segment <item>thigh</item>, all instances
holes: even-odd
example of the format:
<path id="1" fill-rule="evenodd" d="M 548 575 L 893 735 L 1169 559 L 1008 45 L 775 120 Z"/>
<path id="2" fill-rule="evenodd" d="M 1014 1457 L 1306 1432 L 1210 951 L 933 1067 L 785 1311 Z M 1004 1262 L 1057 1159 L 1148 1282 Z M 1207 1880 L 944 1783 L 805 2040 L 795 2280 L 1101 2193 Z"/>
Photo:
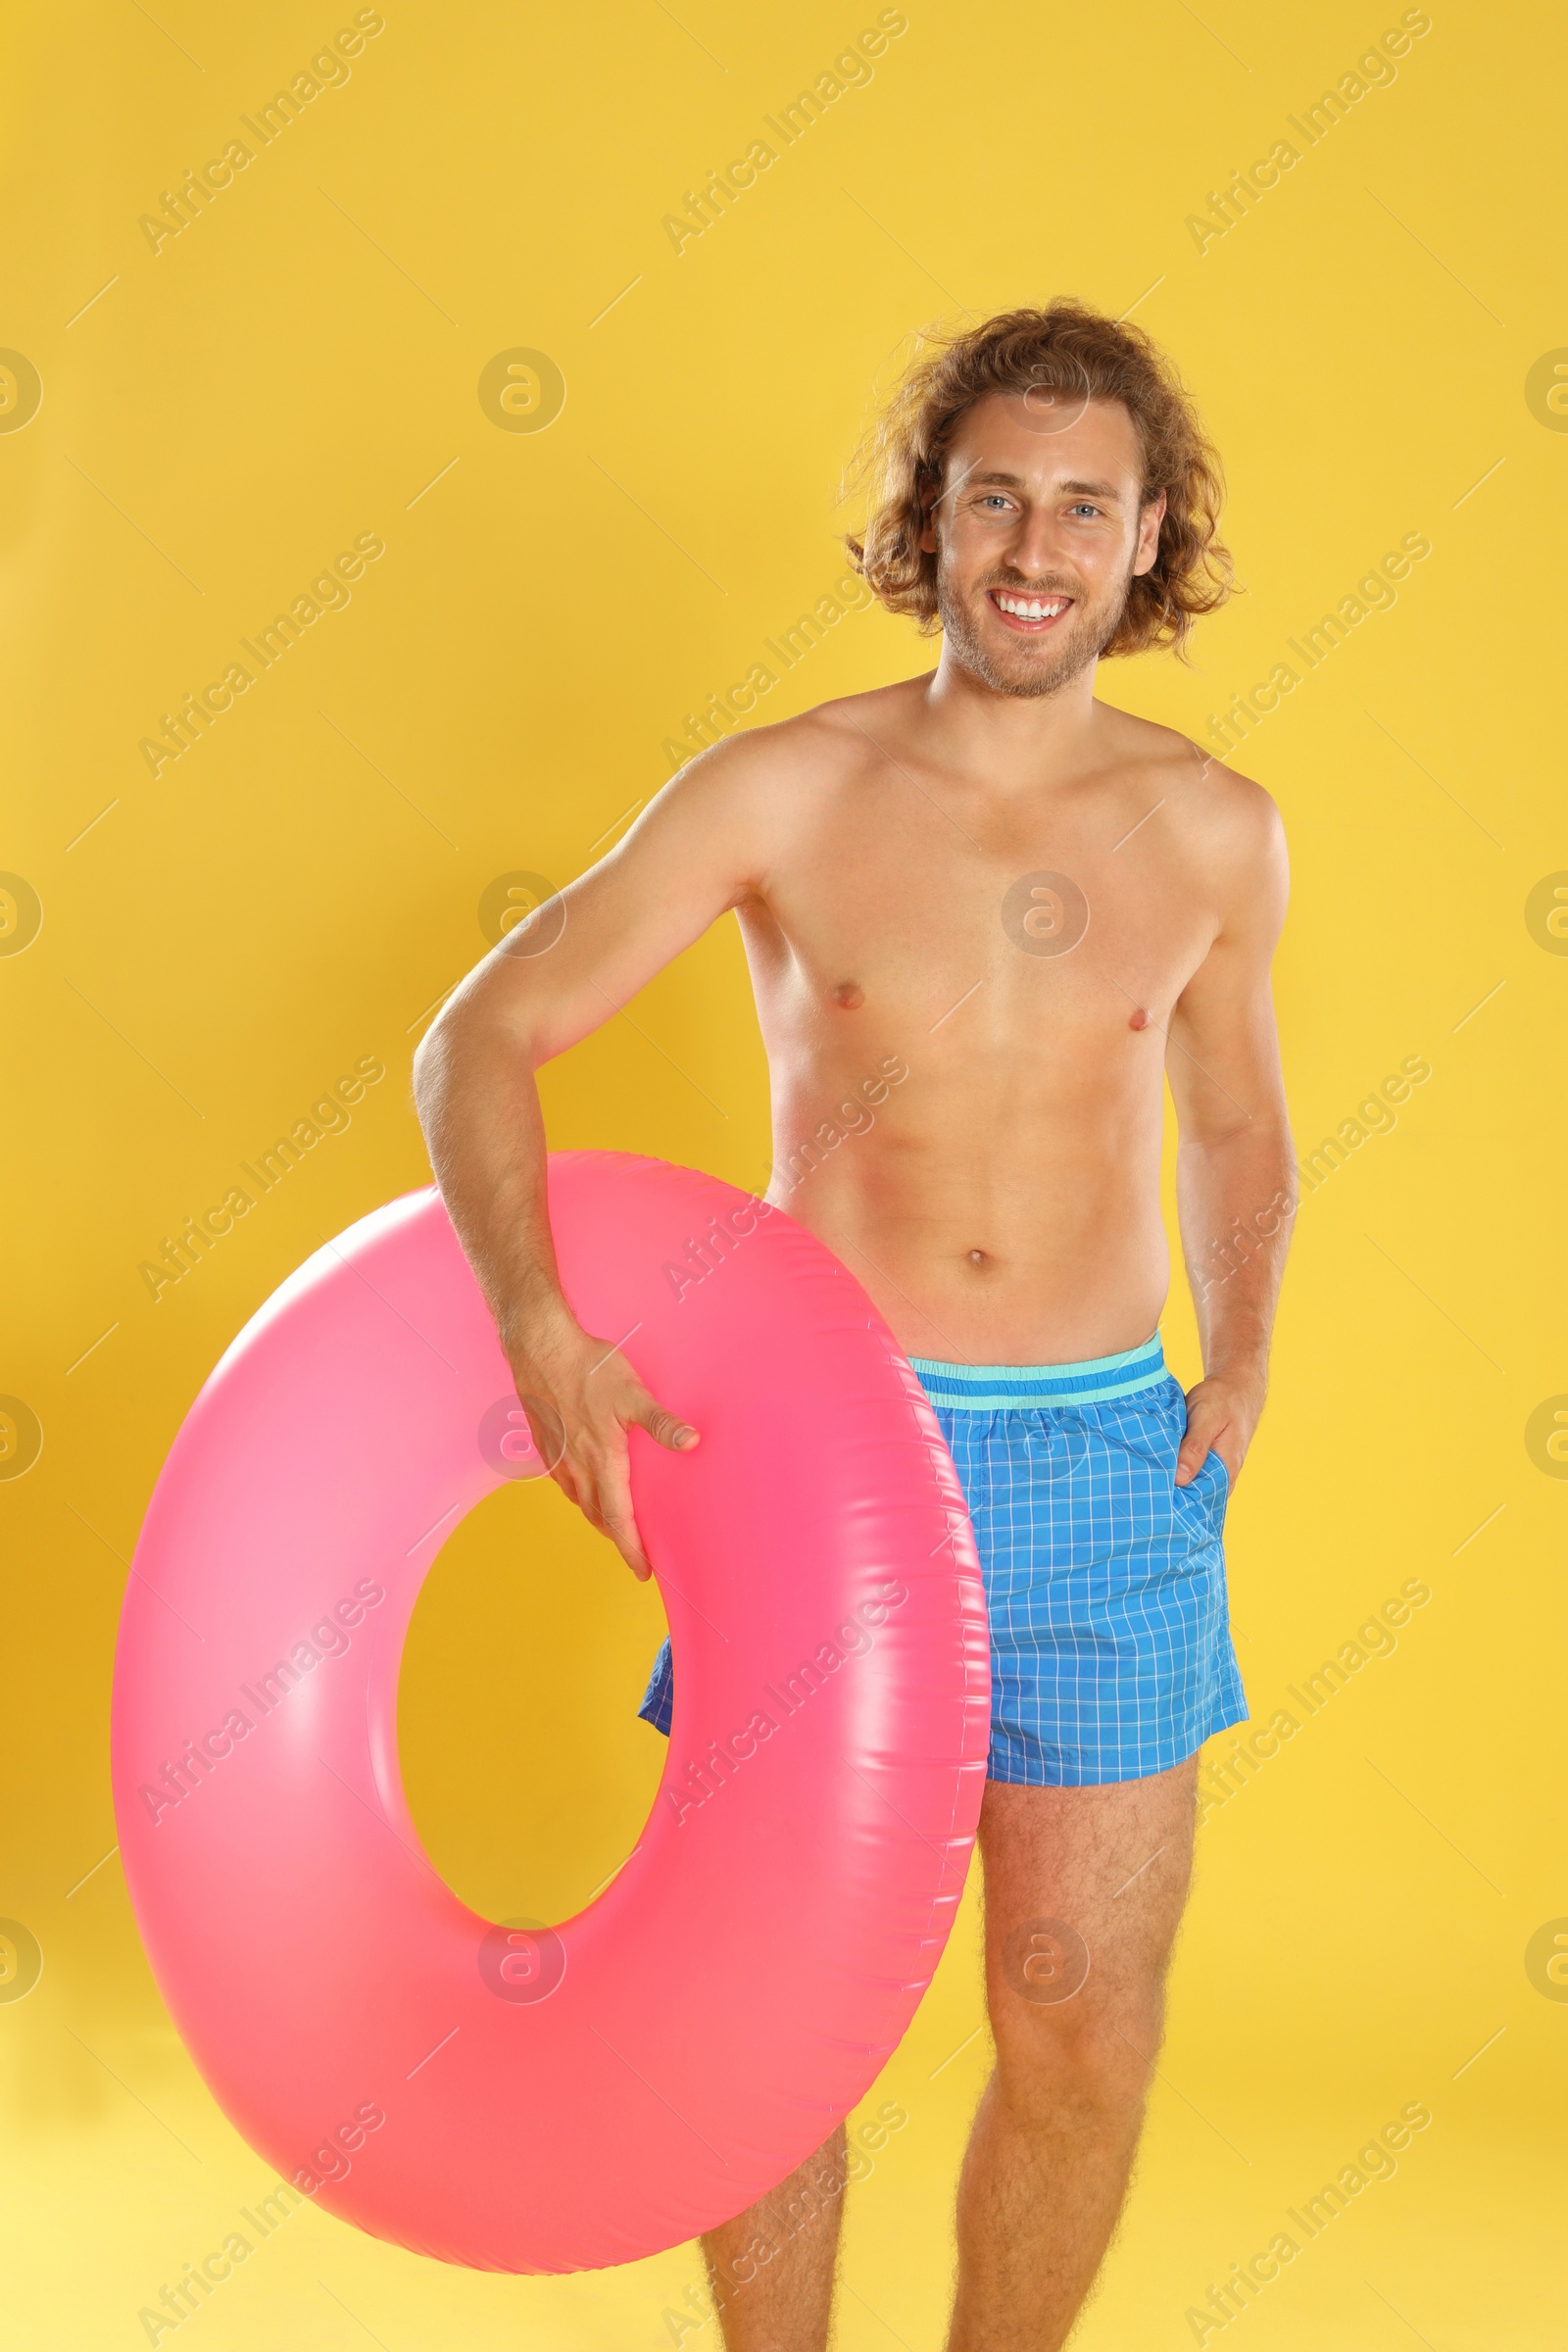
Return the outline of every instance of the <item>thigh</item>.
<path id="1" fill-rule="evenodd" d="M 1166 1770 L 1131 1781 L 1077 1787 L 1030 1787 L 987 1781 L 979 1829 L 983 1875 L 988 1993 L 1000 2043 L 1006 2023 L 1080 2027 L 1107 2013 L 1157 2019 L 1159 1992 L 1191 1880 L 1196 1805 L 1197 1757 L 1193 1756 Z"/>

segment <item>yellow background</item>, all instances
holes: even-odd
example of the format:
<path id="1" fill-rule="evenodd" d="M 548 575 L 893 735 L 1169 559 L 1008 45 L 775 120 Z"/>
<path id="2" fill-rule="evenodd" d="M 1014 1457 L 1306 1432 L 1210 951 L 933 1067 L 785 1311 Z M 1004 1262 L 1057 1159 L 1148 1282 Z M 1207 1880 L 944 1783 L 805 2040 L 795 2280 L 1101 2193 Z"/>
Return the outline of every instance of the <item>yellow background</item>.
<path id="1" fill-rule="evenodd" d="M 1409 531 L 1434 553 L 1263 725 L 1239 760 L 1284 807 L 1296 878 L 1277 994 L 1298 1145 L 1308 1151 L 1409 1054 L 1433 1076 L 1301 1208 L 1267 1417 L 1229 1521 L 1234 1608 L 1253 1712 L 1264 1717 L 1411 1576 L 1433 1599 L 1206 1827 L 1135 2200 L 1081 2340 L 1093 2352 L 1192 2343 L 1186 2312 L 1411 2100 L 1433 2125 L 1235 2324 L 1255 2347 L 1548 2347 L 1568 2342 L 1549 2260 L 1568 2008 L 1526 1973 L 1529 1938 L 1568 1909 L 1561 1791 L 1562 1485 L 1526 1452 L 1528 1416 L 1568 1385 L 1555 1102 L 1568 963 L 1526 928 L 1531 888 L 1568 863 L 1556 716 L 1563 438 L 1525 378 L 1568 334 L 1560 293 L 1562 24 L 1552 13 L 1434 4 L 1431 29 L 1252 212 L 1200 252 L 1186 220 L 1347 72 L 1399 11 L 1131 1 L 1084 12 L 909 0 L 907 32 L 717 223 L 676 255 L 660 222 L 876 18 L 851 0 L 545 10 L 387 0 L 384 32 L 189 226 L 153 253 L 137 220 L 301 70 L 352 10 L 104 0 L 17 19 L 5 76 L 10 255 L 0 339 L 38 368 L 43 406 L 1 443 L 7 688 L 1 863 L 37 891 L 43 928 L 1 965 L 8 1247 L 0 1386 L 39 1416 L 42 1455 L 0 1494 L 6 1546 L 5 1855 L 0 1909 L 39 1938 L 43 1978 L 1 2015 L 8 2255 L 0 2331 L 21 2352 L 142 2343 L 136 2314 L 270 2184 L 184 2059 L 143 1959 L 112 1841 L 107 1707 L 123 1568 L 163 1457 L 200 1382 L 245 1318 L 320 1240 L 427 1174 L 407 1077 L 423 1020 L 484 946 L 475 908 L 498 874 L 575 875 L 669 769 L 661 745 L 840 572 L 841 466 L 910 328 L 1068 291 L 1141 321 L 1175 355 L 1225 456 L 1242 597 L 1200 630 L 1193 672 L 1157 657 L 1102 670 L 1102 695 L 1195 733 Z M 510 1488 L 453 1538 L 417 1609 L 403 1687 L 404 1766 L 418 1824 L 454 1886 L 491 1913 L 568 1913 L 635 1840 L 662 1749 L 633 1710 L 662 1616 L 554 1492 Z M 207 2347 L 659 2347 L 703 2309 L 695 2246 L 618 2272 L 550 2280 L 466 2275 L 387 2247 L 307 2208 L 187 2325 Z M 544 1082 L 553 1143 L 645 1150 L 751 1184 L 766 1162 L 765 1078 L 735 929 L 727 921 Z M 956 2164 L 985 2067 L 973 1886 L 939 1979 L 877 2093 L 908 2114 L 849 2200 L 842 2344 L 941 2343 Z M 137 1267 L 363 1054 L 389 1076 L 198 1268 L 152 1302 Z M 152 777 L 137 743 L 363 531 L 387 552 L 196 747 Z M 906 623 L 848 616 L 761 706 L 766 717 L 929 665 Z M 480 370 L 517 346 L 550 354 L 568 390 L 548 431 L 501 431 L 478 402 Z M 1186 1296 L 1165 1319 L 1177 1372 L 1198 1376 Z"/>

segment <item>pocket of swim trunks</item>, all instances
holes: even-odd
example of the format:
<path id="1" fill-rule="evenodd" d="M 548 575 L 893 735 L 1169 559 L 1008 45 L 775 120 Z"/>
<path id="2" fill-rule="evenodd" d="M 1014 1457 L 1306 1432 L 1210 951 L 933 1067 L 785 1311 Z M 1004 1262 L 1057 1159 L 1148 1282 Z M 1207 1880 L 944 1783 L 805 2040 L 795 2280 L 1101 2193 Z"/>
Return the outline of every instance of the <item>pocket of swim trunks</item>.
<path id="1" fill-rule="evenodd" d="M 1229 1472 L 1223 1458 L 1214 1448 L 1210 1448 L 1196 1474 L 1184 1486 L 1173 1486 L 1177 1521 L 1181 1521 L 1184 1509 L 1200 1514 L 1200 1524 L 1206 1532 L 1206 1542 L 1216 1542 L 1222 1537 L 1230 1494 Z M 1200 1544 L 1205 1537 L 1198 1536 Z"/>

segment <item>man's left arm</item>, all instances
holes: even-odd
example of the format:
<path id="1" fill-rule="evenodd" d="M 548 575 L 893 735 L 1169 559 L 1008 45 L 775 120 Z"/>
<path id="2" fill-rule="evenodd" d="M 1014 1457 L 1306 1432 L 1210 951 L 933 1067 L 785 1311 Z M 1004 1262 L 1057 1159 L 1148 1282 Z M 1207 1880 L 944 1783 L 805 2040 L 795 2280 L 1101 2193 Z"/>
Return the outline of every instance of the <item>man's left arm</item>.
<path id="1" fill-rule="evenodd" d="M 1271 1329 L 1298 1198 L 1295 1153 L 1288 1121 L 1269 977 L 1270 962 L 1286 911 L 1288 872 L 1283 827 L 1275 804 L 1262 789 L 1237 776 L 1228 780 L 1214 847 L 1220 887 L 1220 925 L 1209 952 L 1178 1001 L 1168 1029 L 1167 1073 L 1178 1121 L 1177 1193 L 1182 1245 L 1200 1335 L 1204 1376 L 1188 1394 L 1188 1427 L 1178 1457 L 1176 1484 L 1190 1483 L 1211 1448 L 1220 1452 L 1234 1487 L 1265 1401 Z"/>

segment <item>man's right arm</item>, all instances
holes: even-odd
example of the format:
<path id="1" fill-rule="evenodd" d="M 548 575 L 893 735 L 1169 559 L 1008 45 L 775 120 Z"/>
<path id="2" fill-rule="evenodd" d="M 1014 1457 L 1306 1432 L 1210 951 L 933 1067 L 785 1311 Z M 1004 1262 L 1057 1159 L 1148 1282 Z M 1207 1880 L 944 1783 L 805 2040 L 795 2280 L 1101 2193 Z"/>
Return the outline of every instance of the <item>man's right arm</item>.
<path id="1" fill-rule="evenodd" d="M 712 747 L 662 789 L 615 850 L 513 930 L 460 985 L 420 1044 L 413 1070 L 416 1102 L 443 1201 L 485 1295 L 539 1449 L 560 1486 L 616 1544 L 639 1578 L 650 1574 L 631 1510 L 626 1433 L 634 1422 L 676 1450 L 695 1445 L 699 1437 L 650 1396 L 610 1341 L 583 1331 L 563 1295 L 548 1219 L 544 1124 L 534 1072 L 596 1029 L 728 908 L 762 888 L 780 824 L 779 757 L 768 731 Z"/>

